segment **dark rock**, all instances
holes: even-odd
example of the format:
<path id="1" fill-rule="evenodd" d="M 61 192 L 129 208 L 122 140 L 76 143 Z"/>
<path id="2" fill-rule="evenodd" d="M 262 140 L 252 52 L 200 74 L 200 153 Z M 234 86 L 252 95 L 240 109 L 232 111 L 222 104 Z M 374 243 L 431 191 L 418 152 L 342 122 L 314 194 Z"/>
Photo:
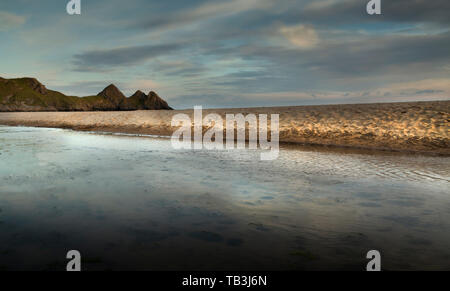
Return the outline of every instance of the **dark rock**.
<path id="1" fill-rule="evenodd" d="M 144 109 L 161 110 L 173 110 L 168 104 L 168 103 L 161 98 L 153 91 L 151 91 L 150 93 L 149 91 L 148 97 L 144 103 L 144 104 L 146 108 Z"/>
<path id="2" fill-rule="evenodd" d="M 123 110 L 173 110 L 167 103 L 167 102 L 160 98 L 156 93 L 152 91 L 147 95 L 139 90 L 132 95 L 132 96 L 128 98 L 121 104 L 120 109 Z"/>
<path id="3" fill-rule="evenodd" d="M 37 92 L 44 95 L 48 93 L 48 92 L 45 86 L 38 81 L 37 79 L 33 78 L 29 78 L 29 84 L 32 89 Z"/>
<path id="4" fill-rule="evenodd" d="M 114 110 L 115 109 L 119 109 L 121 104 L 125 101 L 126 97 L 125 96 L 115 85 L 111 84 L 108 86 L 102 91 L 96 96 L 98 96 L 102 97 L 109 101 L 112 105 Z"/>

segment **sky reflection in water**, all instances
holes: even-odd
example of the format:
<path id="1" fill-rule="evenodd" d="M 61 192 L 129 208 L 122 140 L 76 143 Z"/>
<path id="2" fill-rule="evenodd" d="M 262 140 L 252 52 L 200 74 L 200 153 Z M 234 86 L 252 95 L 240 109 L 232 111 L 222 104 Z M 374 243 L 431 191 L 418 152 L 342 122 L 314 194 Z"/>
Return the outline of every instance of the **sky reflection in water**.
<path id="1" fill-rule="evenodd" d="M 449 158 L 437 157 L 292 146 L 282 146 L 279 159 L 274 161 L 259 161 L 259 151 L 199 151 L 173 150 L 169 140 L 164 139 L 93 134 L 56 129 L 0 127 L 0 269 L 38 269 L 65 270 L 65 253 L 74 248 L 82 253 L 82 269 L 209 270 L 231 269 L 246 270 L 345 269 L 365 270 L 365 254 L 373 248 L 382 253 L 382 268 L 391 270 L 450 269 L 450 231 Z"/>

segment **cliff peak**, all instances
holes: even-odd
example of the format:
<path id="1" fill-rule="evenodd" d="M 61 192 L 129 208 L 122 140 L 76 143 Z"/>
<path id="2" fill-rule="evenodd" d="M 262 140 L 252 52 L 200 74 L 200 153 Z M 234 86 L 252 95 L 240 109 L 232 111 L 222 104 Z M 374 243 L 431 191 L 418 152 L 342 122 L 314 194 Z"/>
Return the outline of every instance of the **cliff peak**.
<path id="1" fill-rule="evenodd" d="M 97 95 L 98 96 L 100 96 L 108 100 L 115 105 L 117 105 L 117 106 L 126 98 L 124 94 L 113 84 L 110 84 Z"/>
<path id="2" fill-rule="evenodd" d="M 33 90 L 41 94 L 46 95 L 48 92 L 45 86 L 41 83 L 35 78 L 23 78 L 32 89 Z"/>
<path id="3" fill-rule="evenodd" d="M 148 99 L 145 102 L 146 107 L 150 108 L 154 110 L 173 110 L 168 104 L 168 103 L 161 98 L 156 92 L 152 91 L 150 91 L 148 95 Z"/>
<path id="4" fill-rule="evenodd" d="M 170 109 L 166 102 L 159 97 L 156 93 L 152 91 L 147 95 L 138 89 L 131 98 L 126 98 L 124 94 L 113 84 L 109 85 L 96 96 L 88 96 L 84 98 L 73 96 L 67 96 L 62 93 L 52 90 L 47 90 L 46 87 L 35 78 L 26 77 L 22 78 L 8 79 L 0 77 L 0 112 L 28 111 L 98 111 L 131 110 L 147 110 Z M 17 96 L 21 98 L 14 98 Z M 21 97 L 26 96 L 26 98 Z"/>
<path id="5" fill-rule="evenodd" d="M 145 93 L 140 90 L 138 90 L 131 96 L 138 96 L 145 95 Z"/>

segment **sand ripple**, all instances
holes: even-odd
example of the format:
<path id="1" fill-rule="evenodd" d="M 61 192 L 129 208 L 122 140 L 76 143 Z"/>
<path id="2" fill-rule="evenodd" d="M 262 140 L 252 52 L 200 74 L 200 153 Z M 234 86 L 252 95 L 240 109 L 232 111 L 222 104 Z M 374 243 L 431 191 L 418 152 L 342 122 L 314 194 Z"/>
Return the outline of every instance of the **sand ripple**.
<path id="1" fill-rule="evenodd" d="M 280 141 L 305 144 L 337 145 L 341 146 L 436 153 L 450 155 L 450 101 L 433 101 L 431 102 L 419 102 L 343 105 L 305 106 L 258 108 L 212 109 L 204 111 L 204 115 L 211 113 L 217 113 L 225 117 L 226 113 L 259 114 L 280 114 Z M 193 110 L 176 110 L 172 111 L 89 112 L 42 112 L 0 113 L 0 124 L 66 128 L 78 130 L 89 130 L 162 135 L 171 135 L 174 129 L 170 126 L 172 115 L 179 113 L 185 113 L 192 116 Z"/>

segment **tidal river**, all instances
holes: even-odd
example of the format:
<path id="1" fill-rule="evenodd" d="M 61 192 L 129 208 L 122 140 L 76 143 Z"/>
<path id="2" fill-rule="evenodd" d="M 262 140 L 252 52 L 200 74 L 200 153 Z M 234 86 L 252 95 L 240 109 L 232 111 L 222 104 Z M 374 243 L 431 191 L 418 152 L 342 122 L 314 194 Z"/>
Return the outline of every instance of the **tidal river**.
<path id="1" fill-rule="evenodd" d="M 395 153 L 296 146 L 281 146 L 279 158 L 273 161 L 260 161 L 260 150 L 201 151 L 172 149 L 170 139 L 79 132 L 57 129 L 14 127 L 0 127 L 0 270 L 65 270 L 68 250 L 78 250 L 82 257 L 82 269 L 87 270 L 365 270 L 367 262 L 366 255 L 369 250 L 379 250 L 383 270 L 450 270 L 450 158 Z"/>

